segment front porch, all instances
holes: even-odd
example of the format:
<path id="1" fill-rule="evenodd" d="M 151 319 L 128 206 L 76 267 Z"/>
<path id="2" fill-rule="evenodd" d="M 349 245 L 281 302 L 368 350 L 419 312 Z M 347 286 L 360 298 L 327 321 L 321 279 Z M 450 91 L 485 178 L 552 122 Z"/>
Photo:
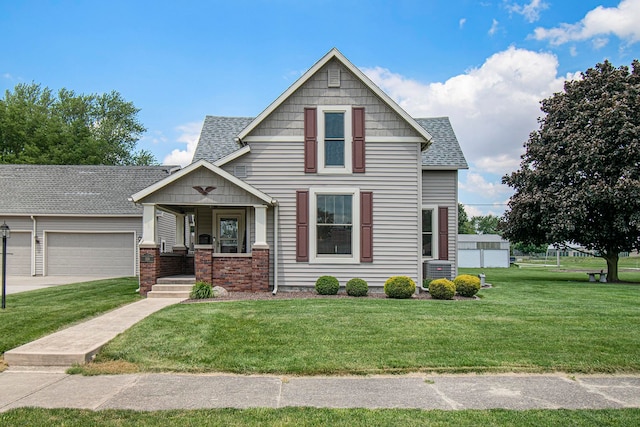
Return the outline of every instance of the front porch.
<path id="1" fill-rule="evenodd" d="M 132 201 L 143 205 L 143 235 L 139 247 L 140 273 L 140 294 L 147 295 L 160 278 L 179 275 L 193 275 L 193 282 L 202 281 L 233 291 L 246 292 L 268 291 L 270 286 L 270 247 L 267 241 L 267 211 L 277 203 L 272 198 L 206 161 L 199 161 L 152 186 L 132 196 Z M 176 217 L 175 238 L 172 253 L 162 253 L 158 240 L 158 224 L 157 217 L 159 211 L 169 212 Z"/>

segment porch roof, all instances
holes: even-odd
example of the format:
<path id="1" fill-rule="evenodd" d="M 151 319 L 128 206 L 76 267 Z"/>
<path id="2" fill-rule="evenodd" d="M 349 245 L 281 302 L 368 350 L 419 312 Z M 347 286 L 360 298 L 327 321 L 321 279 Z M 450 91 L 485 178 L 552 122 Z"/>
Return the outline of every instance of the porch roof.
<path id="1" fill-rule="evenodd" d="M 204 168 L 210 171 L 224 180 L 229 182 L 240 188 L 268 205 L 273 205 L 277 204 L 277 200 L 247 183 L 218 167 L 206 160 L 201 159 L 191 164 L 169 176 L 132 195 L 129 199 L 135 203 L 145 202 L 144 200 L 155 193 L 159 192 L 173 183 L 180 180 L 199 169 Z M 206 195 L 206 193 L 201 194 Z"/>

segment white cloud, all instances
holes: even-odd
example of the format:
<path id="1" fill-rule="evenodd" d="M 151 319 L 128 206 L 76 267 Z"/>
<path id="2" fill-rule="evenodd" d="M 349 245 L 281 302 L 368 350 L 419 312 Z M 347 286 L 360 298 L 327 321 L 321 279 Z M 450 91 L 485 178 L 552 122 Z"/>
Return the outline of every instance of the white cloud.
<path id="1" fill-rule="evenodd" d="M 477 173 L 471 172 L 467 174 L 465 182 L 459 182 L 459 190 L 467 191 L 471 193 L 480 194 L 489 198 L 494 198 L 497 196 L 503 196 L 512 192 L 512 191 L 508 186 L 501 183 L 492 182 L 488 182 L 485 177 Z"/>
<path id="2" fill-rule="evenodd" d="M 498 28 L 499 22 L 495 19 L 493 19 L 491 28 L 490 29 L 488 32 L 489 35 L 493 36 L 496 32 Z"/>
<path id="3" fill-rule="evenodd" d="M 547 29 L 539 27 L 535 29 L 532 37 L 538 40 L 549 40 L 552 45 L 560 45 L 572 41 L 582 41 L 596 38 L 595 47 L 601 47 L 606 36 L 615 35 L 631 44 L 640 41 L 640 0 L 622 0 L 617 7 L 607 8 L 600 6 L 588 12 L 582 20 L 577 23 L 571 24 L 563 23 L 558 27 Z"/>
<path id="4" fill-rule="evenodd" d="M 473 68 L 442 83 L 424 83 L 409 79 L 382 68 L 364 69 L 365 73 L 413 117 L 449 116 L 466 158 L 475 172 L 489 172 L 502 175 L 517 169 L 523 149 L 523 144 L 528 138 L 530 132 L 538 128 L 537 118 L 541 116 L 540 101 L 561 90 L 565 79 L 557 76 L 558 62 L 555 55 L 511 47 L 490 57 L 478 68 Z M 574 76 L 567 75 L 566 80 Z"/>
<path id="5" fill-rule="evenodd" d="M 13 76 L 9 73 L 5 73 L 1 76 L 5 79 L 13 80 Z"/>
<path id="6" fill-rule="evenodd" d="M 192 161 L 199 137 L 202 126 L 202 122 L 191 122 L 176 127 L 175 129 L 180 133 L 176 141 L 187 145 L 185 150 L 175 149 L 163 159 L 163 164 L 168 165 L 177 165 L 184 166 L 189 165 Z"/>
<path id="7" fill-rule="evenodd" d="M 462 29 L 466 23 L 466 18 L 461 18 L 459 21 L 459 28 Z"/>
<path id="8" fill-rule="evenodd" d="M 541 11 L 548 9 L 549 5 L 542 0 L 532 0 L 530 3 L 522 5 L 516 3 L 512 4 L 507 4 L 507 8 L 510 12 L 518 14 L 524 16 L 527 21 L 531 23 L 535 22 L 539 20 Z"/>

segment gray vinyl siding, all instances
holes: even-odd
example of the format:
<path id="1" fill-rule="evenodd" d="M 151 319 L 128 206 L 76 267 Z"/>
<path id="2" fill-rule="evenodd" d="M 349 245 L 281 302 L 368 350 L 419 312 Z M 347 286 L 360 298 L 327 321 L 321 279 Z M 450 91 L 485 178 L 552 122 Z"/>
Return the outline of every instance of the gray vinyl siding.
<path id="1" fill-rule="evenodd" d="M 160 243 L 163 239 L 165 242 L 165 252 L 172 252 L 172 249 L 175 244 L 176 240 L 176 216 L 170 213 L 162 210 L 157 218 L 157 242 Z"/>
<path id="2" fill-rule="evenodd" d="M 303 115 L 305 106 L 338 105 L 347 105 L 365 107 L 365 115 L 368 137 L 411 136 L 419 136 L 417 132 L 392 109 L 381 101 L 366 85 L 352 74 L 336 60 L 332 60 L 323 67 L 300 88 L 289 97 L 252 132 L 250 136 L 301 136 L 303 131 L 304 123 Z M 327 88 L 327 72 L 328 68 L 341 68 L 341 88 Z"/>
<path id="3" fill-rule="evenodd" d="M 447 207 L 449 216 L 448 221 L 448 259 L 454 263 L 454 268 L 457 263 L 457 244 L 456 240 L 457 236 L 457 184 L 458 174 L 457 170 L 426 170 L 422 172 L 422 206 L 434 206 Z"/>
<path id="4" fill-rule="evenodd" d="M 367 143 L 367 170 L 365 174 L 338 175 L 308 174 L 303 173 L 303 143 L 252 142 L 250 153 L 224 166 L 225 170 L 232 171 L 235 165 L 251 165 L 251 173 L 245 181 L 276 199 L 279 205 L 279 237 L 278 268 L 279 286 L 295 288 L 312 288 L 320 275 L 329 274 L 336 276 L 343 286 L 351 278 L 360 277 L 368 281 L 371 287 L 381 287 L 386 279 L 394 275 L 407 275 L 417 280 L 419 264 L 417 249 L 418 245 L 418 214 L 419 208 L 417 143 Z M 313 264 L 306 262 L 296 262 L 296 190 L 308 190 L 312 187 L 358 188 L 362 191 L 373 191 L 373 214 L 374 263 L 340 264 Z M 268 237 L 273 256 L 273 209 L 269 209 L 269 220 Z"/>

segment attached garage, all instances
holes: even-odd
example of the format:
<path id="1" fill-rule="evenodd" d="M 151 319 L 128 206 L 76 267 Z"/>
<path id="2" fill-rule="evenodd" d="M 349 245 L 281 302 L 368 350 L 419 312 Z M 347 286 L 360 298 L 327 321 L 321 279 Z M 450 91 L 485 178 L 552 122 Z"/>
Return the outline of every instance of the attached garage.
<path id="1" fill-rule="evenodd" d="M 12 275 L 27 276 L 31 274 L 31 263 L 32 259 L 31 250 L 31 232 L 20 232 L 12 231 L 9 239 L 7 239 L 7 275 Z M 2 270 L 2 266 L 0 262 L 0 273 Z"/>
<path id="2" fill-rule="evenodd" d="M 136 275 L 135 262 L 135 251 L 136 245 L 135 234 L 130 232 L 116 233 L 101 233 L 45 232 L 46 253 L 45 264 L 46 275 L 78 275 L 101 276 L 132 276 Z"/>

